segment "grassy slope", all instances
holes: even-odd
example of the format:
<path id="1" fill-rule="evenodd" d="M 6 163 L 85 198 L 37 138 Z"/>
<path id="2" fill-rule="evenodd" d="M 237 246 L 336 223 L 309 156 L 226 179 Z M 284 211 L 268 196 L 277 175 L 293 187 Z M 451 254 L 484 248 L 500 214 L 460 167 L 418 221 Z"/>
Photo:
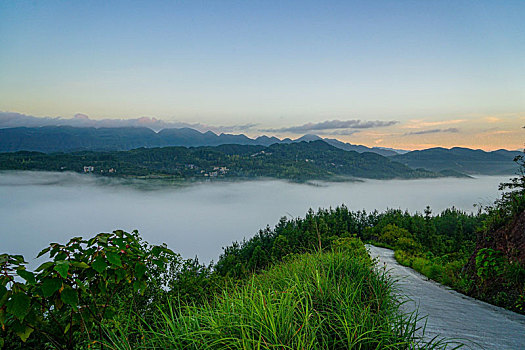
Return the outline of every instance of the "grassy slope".
<path id="1" fill-rule="evenodd" d="M 159 306 L 159 312 L 155 322 L 140 325 L 132 324 L 110 332 L 112 341 L 111 348 L 120 349 L 138 348 L 177 349 L 345 349 L 354 348 L 365 349 L 388 348 L 399 349 L 441 347 L 445 344 L 424 344 L 415 334 L 415 320 L 413 316 L 401 314 L 399 305 L 393 295 L 393 283 L 383 271 L 379 271 L 371 261 L 363 247 L 358 253 L 340 250 L 336 252 L 299 255 L 250 278 L 245 285 L 226 288 L 209 303 L 197 306 L 188 305 L 180 306 L 173 299 L 167 305 Z M 133 336 L 134 331 L 142 336 Z"/>

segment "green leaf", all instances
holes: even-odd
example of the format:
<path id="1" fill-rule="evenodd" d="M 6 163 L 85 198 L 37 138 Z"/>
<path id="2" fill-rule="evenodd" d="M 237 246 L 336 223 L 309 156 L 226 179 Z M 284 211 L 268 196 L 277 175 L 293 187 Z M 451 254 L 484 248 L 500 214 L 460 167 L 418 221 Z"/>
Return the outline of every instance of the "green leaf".
<path id="1" fill-rule="evenodd" d="M 152 260 L 152 263 L 156 265 L 160 268 L 163 269 L 164 267 L 165 266 L 163 261 L 161 260 L 156 259 Z"/>
<path id="2" fill-rule="evenodd" d="M 106 252 L 106 256 L 108 260 L 112 265 L 116 265 L 117 266 L 122 267 L 122 265 L 120 257 L 117 253 L 111 252 L 107 251 L 109 252 Z"/>
<path id="3" fill-rule="evenodd" d="M 57 278 L 45 278 L 42 284 L 42 287 L 43 297 L 48 298 L 61 288 L 62 284 L 61 280 Z"/>
<path id="4" fill-rule="evenodd" d="M 53 262 L 46 262 L 42 264 L 35 270 L 35 272 L 39 272 L 48 268 L 53 265 Z"/>
<path id="5" fill-rule="evenodd" d="M 15 262 L 15 263 L 19 264 L 23 264 L 26 263 L 23 256 L 21 255 L 12 255 L 11 257 Z"/>
<path id="6" fill-rule="evenodd" d="M 87 292 L 87 290 L 86 286 L 81 280 L 77 279 L 75 279 L 75 282 L 76 284 L 82 291 Z"/>
<path id="7" fill-rule="evenodd" d="M 13 315 L 20 320 L 23 320 L 28 313 L 30 308 L 30 298 L 26 294 L 22 293 L 16 293 L 10 298 L 6 304 L 7 308 L 7 312 Z"/>
<path id="8" fill-rule="evenodd" d="M 69 262 L 67 261 L 57 261 L 55 264 L 54 270 L 58 272 L 62 278 L 66 279 L 68 275 L 69 266 Z"/>
<path id="9" fill-rule="evenodd" d="M 26 342 L 29 337 L 33 331 L 34 329 L 28 326 L 25 326 L 25 329 L 22 331 L 17 331 L 16 333 L 20 338 L 23 342 Z"/>
<path id="10" fill-rule="evenodd" d="M 99 256 L 93 261 L 92 266 L 92 268 L 99 273 L 102 273 L 107 267 L 107 265 L 104 258 L 100 256 Z"/>
<path id="11" fill-rule="evenodd" d="M 117 277 L 117 283 L 124 279 L 126 276 L 126 271 L 122 269 L 119 269 L 115 271 L 115 273 Z"/>
<path id="12" fill-rule="evenodd" d="M 147 269 L 146 265 L 142 263 L 137 263 L 135 266 L 135 276 L 137 279 L 141 279 L 144 275 Z"/>
<path id="13" fill-rule="evenodd" d="M 159 257 L 160 254 L 162 250 L 163 249 L 159 246 L 154 246 L 151 250 L 151 254 L 156 257 Z"/>
<path id="14" fill-rule="evenodd" d="M 68 245 L 72 245 L 72 243 L 79 243 L 83 242 L 82 237 L 73 237 L 73 239 L 72 237 L 68 243 Z"/>
<path id="15" fill-rule="evenodd" d="M 13 328 L 15 332 L 20 338 L 23 342 L 26 342 L 31 333 L 33 332 L 33 328 L 18 322 L 13 323 Z"/>
<path id="16" fill-rule="evenodd" d="M 21 270 L 17 270 L 17 274 L 28 282 L 28 283 L 33 284 L 36 282 L 35 279 L 34 274 L 24 269 L 19 269 Z"/>
<path id="17" fill-rule="evenodd" d="M 80 262 L 74 261 L 70 263 L 72 264 L 71 265 L 78 268 L 84 268 L 82 269 L 89 268 L 89 265 L 84 262 Z"/>
<path id="18" fill-rule="evenodd" d="M 52 246 L 48 247 L 39 252 L 39 253 L 36 258 L 38 259 L 40 257 L 50 251 L 51 247 Z"/>
<path id="19" fill-rule="evenodd" d="M 117 245 L 120 249 L 125 248 L 125 246 L 126 244 L 124 240 L 120 238 L 117 238 L 113 240 L 115 245 Z"/>
<path id="20" fill-rule="evenodd" d="M 147 286 L 146 282 L 144 281 L 135 281 L 133 284 L 134 293 L 140 291 L 142 295 L 143 294 Z"/>
<path id="21" fill-rule="evenodd" d="M 68 255 L 65 252 L 61 251 L 57 253 L 54 259 L 56 261 L 61 261 L 66 259 Z"/>
<path id="22" fill-rule="evenodd" d="M 134 292 L 138 292 L 140 289 L 140 283 L 138 280 L 133 283 L 133 288 Z"/>
<path id="23" fill-rule="evenodd" d="M 104 243 L 102 244 L 107 244 L 108 239 L 107 235 L 103 234 L 100 234 L 98 237 L 99 242 Z"/>
<path id="24" fill-rule="evenodd" d="M 76 308 L 79 302 L 77 293 L 74 289 L 67 285 L 66 285 L 62 291 L 61 294 L 61 299 L 63 302 Z"/>
<path id="25" fill-rule="evenodd" d="M 144 281 L 140 281 L 140 288 L 141 294 L 145 294 L 143 293 L 145 292 L 147 287 L 147 283 Z"/>
<path id="26" fill-rule="evenodd" d="M 175 255 L 175 254 L 172 250 L 168 248 L 164 248 L 164 252 L 166 252 L 166 253 L 171 255 Z"/>

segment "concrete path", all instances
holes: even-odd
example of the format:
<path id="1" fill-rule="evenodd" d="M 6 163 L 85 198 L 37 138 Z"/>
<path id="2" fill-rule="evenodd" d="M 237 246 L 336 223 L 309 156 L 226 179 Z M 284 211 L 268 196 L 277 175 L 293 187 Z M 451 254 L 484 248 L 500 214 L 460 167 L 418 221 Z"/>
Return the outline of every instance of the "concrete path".
<path id="1" fill-rule="evenodd" d="M 409 268 L 400 265 L 396 261 L 392 250 L 366 245 L 372 258 L 379 258 L 379 265 L 386 265 L 387 270 L 398 282 L 399 290 L 411 299 L 403 306 L 406 311 L 413 312 L 419 305 L 419 312 L 421 316 L 428 315 L 425 334 L 425 338 L 431 339 L 435 336 L 457 339 L 472 349 L 498 349 L 525 350 L 525 316 L 485 303 L 463 295 L 428 279 L 424 276 Z M 424 324 L 424 320 L 419 323 Z"/>

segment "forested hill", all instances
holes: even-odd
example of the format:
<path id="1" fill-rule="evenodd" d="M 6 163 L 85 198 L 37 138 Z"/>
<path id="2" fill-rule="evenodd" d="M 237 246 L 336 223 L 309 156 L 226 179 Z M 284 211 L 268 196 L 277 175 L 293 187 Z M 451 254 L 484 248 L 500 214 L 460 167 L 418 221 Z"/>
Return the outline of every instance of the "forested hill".
<path id="1" fill-rule="evenodd" d="M 379 179 L 400 178 L 435 177 L 440 175 L 424 170 L 415 170 L 377 154 L 368 152 L 362 153 L 342 150 L 320 141 L 303 142 L 265 146 L 238 145 L 232 144 L 213 147 L 202 147 L 188 148 L 184 147 L 140 148 L 128 151 L 123 151 L 59 153 L 48 154 L 24 151 L 0 154 L 0 170 L 33 170 L 91 172 L 98 174 L 111 176 L 166 177 L 185 179 L 214 178 L 241 178 L 264 177 L 281 178 L 300 181 L 319 179 L 327 180 L 352 177 Z"/>
<path id="2" fill-rule="evenodd" d="M 515 151 L 499 150 L 490 152 L 486 152 L 482 150 L 474 150 L 466 148 L 455 147 L 451 149 L 439 148 L 434 148 L 406 153 L 389 157 L 395 161 L 400 162 L 412 168 L 423 168 L 430 171 L 442 172 L 443 171 L 455 171 L 467 174 L 498 175 L 503 174 L 515 174 L 518 167 L 514 160 L 515 157 L 521 154 L 521 152 Z"/>

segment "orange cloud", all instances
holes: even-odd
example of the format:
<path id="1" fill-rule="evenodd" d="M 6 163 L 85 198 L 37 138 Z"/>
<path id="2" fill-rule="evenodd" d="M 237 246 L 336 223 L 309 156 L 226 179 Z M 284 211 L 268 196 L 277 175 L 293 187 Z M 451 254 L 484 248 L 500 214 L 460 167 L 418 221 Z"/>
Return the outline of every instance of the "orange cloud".
<path id="1" fill-rule="evenodd" d="M 501 120 L 501 118 L 490 116 L 488 116 L 484 118 L 486 122 L 493 123 L 500 122 Z"/>
<path id="2" fill-rule="evenodd" d="M 410 119 L 409 124 L 404 125 L 405 128 L 416 129 L 428 127 L 432 127 L 445 125 L 456 124 L 461 123 L 467 121 L 464 119 L 452 119 L 454 120 L 436 121 L 431 121 L 415 120 L 411 120 Z"/>

